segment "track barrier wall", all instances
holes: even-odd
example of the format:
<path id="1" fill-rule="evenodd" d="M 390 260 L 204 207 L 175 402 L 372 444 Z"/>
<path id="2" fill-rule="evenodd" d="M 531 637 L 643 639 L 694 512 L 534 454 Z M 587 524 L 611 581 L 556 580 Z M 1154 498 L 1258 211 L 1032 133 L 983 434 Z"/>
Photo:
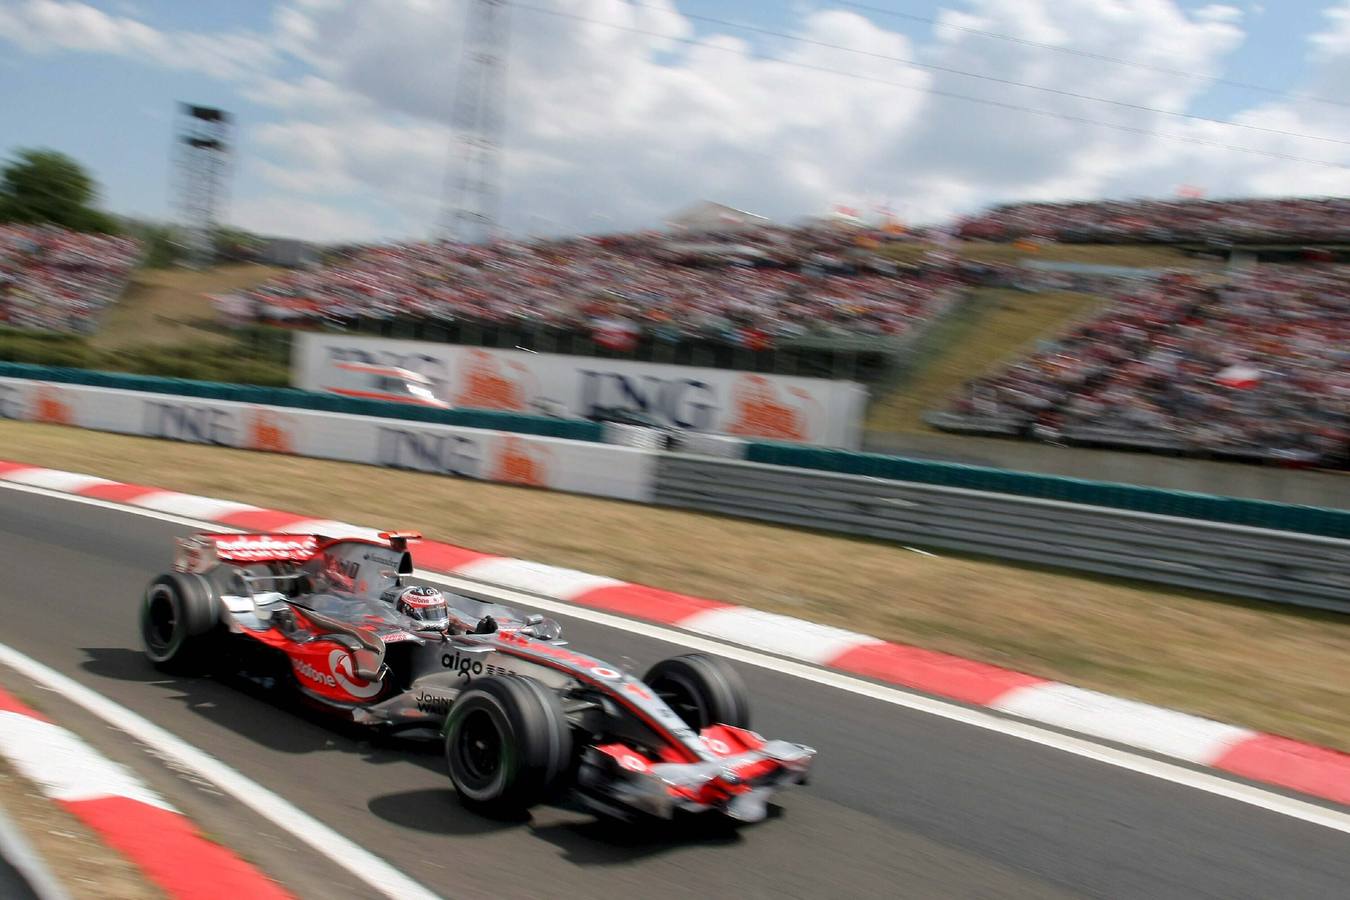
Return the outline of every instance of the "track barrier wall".
<path id="1" fill-rule="evenodd" d="M 166 394 L 0 377 L 0 417 L 75 426 L 94 430 L 375 465 L 629 500 L 649 502 L 653 494 L 655 455 L 637 449 L 544 436 Z"/>
<path id="2" fill-rule="evenodd" d="M 998 558 L 1350 613 L 1350 541 L 1320 536 L 1012 494 L 762 464 L 664 454 L 657 472 L 656 502 L 660 504 Z"/>
<path id="3" fill-rule="evenodd" d="M 1278 504 L 889 457 L 720 439 L 712 446 L 686 445 L 693 453 L 661 452 L 627 434 L 628 446 L 348 414 L 69 383 L 0 377 L 0 417 L 54 423 L 112 432 L 345 461 L 672 506 L 979 555 L 1350 613 L 1350 511 Z"/>

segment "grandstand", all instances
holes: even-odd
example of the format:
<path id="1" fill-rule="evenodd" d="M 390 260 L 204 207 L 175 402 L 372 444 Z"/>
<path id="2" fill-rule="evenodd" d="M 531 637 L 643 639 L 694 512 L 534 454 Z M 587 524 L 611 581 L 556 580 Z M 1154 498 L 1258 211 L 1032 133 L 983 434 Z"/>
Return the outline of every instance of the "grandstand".
<path id="1" fill-rule="evenodd" d="M 1297 464 L 1346 465 L 1350 437 L 1350 266 L 1264 266 L 1235 272 L 1218 283 L 1186 273 L 1163 273 L 1118 284 L 1107 310 L 997 371 L 969 382 L 945 412 L 929 416 L 929 422 L 948 431 L 1025 437 L 1061 443 L 1108 446 Z"/>
<path id="2" fill-rule="evenodd" d="M 1023 203 L 1000 206 L 960 222 L 956 231 L 963 240 L 1012 241 L 1031 237 L 1067 243 L 1156 243 L 1167 244 L 1194 243 L 1350 243 L 1350 199 L 1250 198 L 1223 200 L 1178 199 L 1174 200 L 1151 199 L 1065 203 Z"/>
<path id="3" fill-rule="evenodd" d="M 838 351 L 852 355 L 855 364 L 847 370 L 808 373 L 859 377 L 857 355 L 887 356 L 951 303 L 959 282 L 950 265 L 899 265 L 875 252 L 881 241 L 865 230 L 820 226 L 794 229 L 758 225 L 753 228 L 630 234 L 525 243 L 507 241 L 475 246 L 446 243 L 358 247 L 335 254 L 322 269 L 291 273 L 221 301 L 222 311 L 234 320 L 304 327 L 332 327 L 395 336 L 561 352 L 609 353 L 661 361 L 745 368 L 772 368 L 769 350 Z"/>
<path id="4" fill-rule="evenodd" d="M 140 245 L 132 239 L 75 232 L 51 226 L 0 225 L 0 325 L 88 335 L 97 329 L 102 312 L 120 296 L 140 255 Z"/>
<path id="5" fill-rule="evenodd" d="M 975 372 L 980 355 L 967 353 L 966 385 L 926 421 L 946 431 L 1307 465 L 1346 465 L 1350 427 L 1350 267 L 1316 262 L 1193 271 L 1171 264 L 1136 266 L 1053 262 L 1053 248 L 1075 242 L 1084 251 L 1114 243 L 1122 253 L 1139 241 L 1170 248 L 1193 242 L 1256 240 L 1300 246 L 1350 239 L 1350 200 L 1271 199 L 1030 203 L 996 208 L 960 224 L 964 237 L 1029 244 L 1027 258 L 969 253 L 974 243 L 897 243 L 893 232 L 826 222 L 791 228 L 753 221 L 653 232 L 479 245 L 436 243 L 350 247 L 329 254 L 324 266 L 287 272 L 232 290 L 218 305 L 231 324 L 332 328 L 411 338 L 851 378 L 882 387 L 904 353 L 928 359 L 914 348 L 972 289 L 1013 288 L 1022 295 L 1099 298 L 1101 311 L 990 372 Z M 140 250 L 134 241 L 41 227 L 0 227 L 0 322 L 9 326 L 90 334 L 126 284 Z M 944 332 L 972 344 L 984 339 L 978 328 Z M 723 216 L 705 205 L 690 214 Z"/>

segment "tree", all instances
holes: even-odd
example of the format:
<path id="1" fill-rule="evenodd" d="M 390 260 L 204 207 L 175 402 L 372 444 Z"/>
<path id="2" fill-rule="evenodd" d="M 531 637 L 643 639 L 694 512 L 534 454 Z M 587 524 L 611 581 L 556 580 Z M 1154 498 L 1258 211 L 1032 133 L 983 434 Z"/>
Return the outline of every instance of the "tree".
<path id="1" fill-rule="evenodd" d="M 57 151 L 42 149 L 26 149 L 18 152 L 15 158 L 0 171 L 0 220 L 31 224 L 52 224 L 83 231 L 112 231 L 117 229 L 112 218 L 92 205 L 97 195 L 97 183 L 78 162 Z"/>

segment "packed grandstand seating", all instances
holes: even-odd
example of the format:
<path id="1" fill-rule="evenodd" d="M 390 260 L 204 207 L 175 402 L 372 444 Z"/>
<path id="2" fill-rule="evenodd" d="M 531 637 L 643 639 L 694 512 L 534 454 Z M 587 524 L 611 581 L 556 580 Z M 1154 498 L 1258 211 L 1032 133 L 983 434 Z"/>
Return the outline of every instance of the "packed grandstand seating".
<path id="1" fill-rule="evenodd" d="M 1202 200 L 1197 199 L 1100 201 L 1072 203 L 1022 203 L 997 207 L 959 223 L 958 235 L 965 240 L 1010 241 L 1029 238 L 1074 243 L 1331 243 L 1350 241 L 1350 198 L 1315 199 L 1272 198 L 1268 199 Z"/>
<path id="2" fill-rule="evenodd" d="M 898 336 L 934 314 L 946 301 L 955 277 L 948 266 L 900 269 L 869 250 L 868 238 L 828 229 L 758 229 L 753 233 L 687 236 L 641 234 L 530 243 L 502 242 L 483 247 L 436 243 L 352 248 L 316 271 L 295 272 L 233 296 L 223 305 L 235 317 L 300 325 L 400 317 L 506 323 L 528 320 L 553 326 L 612 334 L 626 329 L 673 341 L 700 335 L 760 349 L 778 339 L 811 334 Z"/>
<path id="3" fill-rule="evenodd" d="M 75 232 L 49 226 L 24 226 L 0 225 L 0 325 L 82 333 L 92 332 L 97 326 L 101 311 L 120 296 L 141 253 L 138 243 L 131 239 Z"/>
<path id="4" fill-rule="evenodd" d="M 932 417 L 934 424 L 954 430 L 1023 435 L 1043 439 L 1305 463 L 1345 463 L 1350 440 L 1350 266 L 1262 266 L 1212 284 L 1202 277 L 1175 273 L 1123 286 L 1107 310 L 1000 371 L 967 384 L 946 414 Z"/>

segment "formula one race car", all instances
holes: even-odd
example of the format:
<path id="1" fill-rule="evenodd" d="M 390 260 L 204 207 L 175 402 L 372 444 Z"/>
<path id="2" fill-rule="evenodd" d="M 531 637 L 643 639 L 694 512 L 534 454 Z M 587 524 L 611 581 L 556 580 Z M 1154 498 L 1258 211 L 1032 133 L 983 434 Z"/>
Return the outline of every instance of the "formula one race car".
<path id="1" fill-rule="evenodd" d="M 407 581 L 414 568 L 407 544 L 419 535 L 382 532 L 380 541 L 291 534 L 199 534 L 179 540 L 173 570 L 151 581 L 139 613 L 145 653 L 158 668 L 179 672 L 243 674 L 256 681 L 291 683 L 308 702 L 350 721 L 392 732 L 443 739 L 450 779 L 465 804 L 497 813 L 525 809 L 569 789 L 595 812 L 623 817 L 645 814 L 669 819 L 676 811 L 719 811 L 742 822 L 763 819 L 767 799 L 780 784 L 805 783 L 815 751 L 807 746 L 763 738 L 750 730 L 746 691 L 736 672 L 721 659 L 698 653 L 658 661 L 641 680 L 613 665 L 568 648 L 556 621 Z"/>

